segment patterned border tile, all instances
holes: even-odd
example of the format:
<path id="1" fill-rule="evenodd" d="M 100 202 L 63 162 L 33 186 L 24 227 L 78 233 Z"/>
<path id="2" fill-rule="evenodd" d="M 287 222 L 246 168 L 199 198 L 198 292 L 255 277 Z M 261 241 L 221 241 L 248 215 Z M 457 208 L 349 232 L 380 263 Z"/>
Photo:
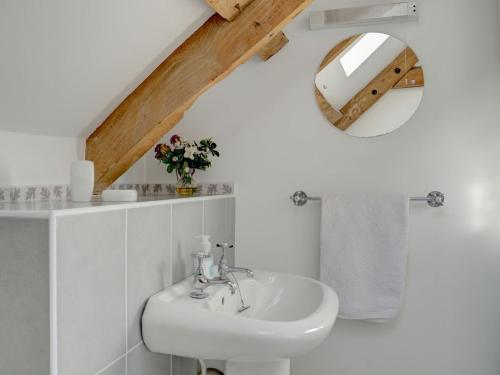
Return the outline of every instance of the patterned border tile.
<path id="1" fill-rule="evenodd" d="M 143 184 L 115 184 L 110 187 L 110 189 L 134 189 L 137 191 L 139 196 L 145 197 L 150 196 L 173 195 L 176 193 L 175 188 L 175 184 L 171 183 L 147 183 Z M 207 195 L 211 195 L 232 194 L 234 191 L 234 183 L 200 183 L 198 194 Z"/>
<path id="2" fill-rule="evenodd" d="M 0 186 L 0 202 L 17 202 L 36 201 L 59 200 L 66 200 L 71 198 L 71 193 L 68 185 L 45 185 L 43 186 Z"/>
<path id="3" fill-rule="evenodd" d="M 69 185 L 42 185 L 38 186 L 0 186 L 0 203 L 5 202 L 21 202 L 57 200 L 67 200 L 71 199 L 71 191 Z M 142 184 L 115 184 L 110 187 L 112 189 L 134 189 L 138 191 L 139 196 L 143 197 L 152 196 L 175 195 L 175 184 L 155 183 L 146 183 Z M 204 195 L 213 195 L 232 194 L 234 191 L 234 183 L 201 183 L 198 193 Z"/>

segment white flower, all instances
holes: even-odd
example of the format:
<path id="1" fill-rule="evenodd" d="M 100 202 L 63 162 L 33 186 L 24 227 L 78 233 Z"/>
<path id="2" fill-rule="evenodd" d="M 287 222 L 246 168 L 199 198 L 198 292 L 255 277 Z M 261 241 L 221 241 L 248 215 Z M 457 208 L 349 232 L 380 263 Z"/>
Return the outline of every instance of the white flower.
<path id="1" fill-rule="evenodd" d="M 194 156 L 197 152 L 198 151 L 196 147 L 194 146 L 188 146 L 185 148 L 184 157 L 188 159 L 194 160 Z"/>
<path id="2" fill-rule="evenodd" d="M 178 157 L 174 156 L 172 159 L 172 161 L 177 162 L 178 161 Z"/>

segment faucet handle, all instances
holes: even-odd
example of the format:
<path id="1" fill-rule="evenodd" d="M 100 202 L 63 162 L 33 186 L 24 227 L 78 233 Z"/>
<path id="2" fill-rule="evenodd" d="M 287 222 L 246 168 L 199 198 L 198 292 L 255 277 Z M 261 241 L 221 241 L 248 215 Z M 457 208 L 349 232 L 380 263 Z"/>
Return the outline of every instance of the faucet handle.
<path id="1" fill-rule="evenodd" d="M 217 243 L 217 245 L 216 246 L 223 249 L 224 250 L 228 249 L 229 248 L 234 248 L 234 245 L 229 244 L 229 243 L 224 242 L 222 243 Z"/>
<path id="2" fill-rule="evenodd" d="M 231 249 L 235 246 L 228 243 L 224 242 L 222 243 L 217 243 L 216 245 L 217 247 L 222 249 L 222 252 L 221 257 L 219 261 L 219 263 L 224 263 L 225 261 L 225 252 L 227 249 Z"/>

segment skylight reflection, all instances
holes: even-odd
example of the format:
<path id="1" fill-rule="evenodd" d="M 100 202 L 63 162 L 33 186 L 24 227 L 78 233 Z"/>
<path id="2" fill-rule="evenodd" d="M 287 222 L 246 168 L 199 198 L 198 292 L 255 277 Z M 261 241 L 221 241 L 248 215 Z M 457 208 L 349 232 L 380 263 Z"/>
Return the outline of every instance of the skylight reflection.
<path id="1" fill-rule="evenodd" d="M 383 44 L 390 36 L 386 34 L 378 33 L 366 33 L 340 58 L 340 62 L 347 77 L 349 77 Z"/>

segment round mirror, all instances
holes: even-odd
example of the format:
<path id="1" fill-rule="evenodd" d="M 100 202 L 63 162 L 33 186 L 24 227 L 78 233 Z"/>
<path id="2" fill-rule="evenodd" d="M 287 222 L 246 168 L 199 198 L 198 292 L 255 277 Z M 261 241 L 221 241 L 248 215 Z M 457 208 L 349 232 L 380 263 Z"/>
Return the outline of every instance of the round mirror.
<path id="1" fill-rule="evenodd" d="M 423 96 L 424 84 L 424 73 L 417 56 L 403 41 L 386 34 L 370 32 L 353 36 L 341 42 L 330 51 L 323 61 L 315 78 L 316 98 L 321 110 L 329 121 L 338 129 L 350 135 L 360 137 L 370 137 L 390 133 L 407 122 L 417 110 Z"/>

